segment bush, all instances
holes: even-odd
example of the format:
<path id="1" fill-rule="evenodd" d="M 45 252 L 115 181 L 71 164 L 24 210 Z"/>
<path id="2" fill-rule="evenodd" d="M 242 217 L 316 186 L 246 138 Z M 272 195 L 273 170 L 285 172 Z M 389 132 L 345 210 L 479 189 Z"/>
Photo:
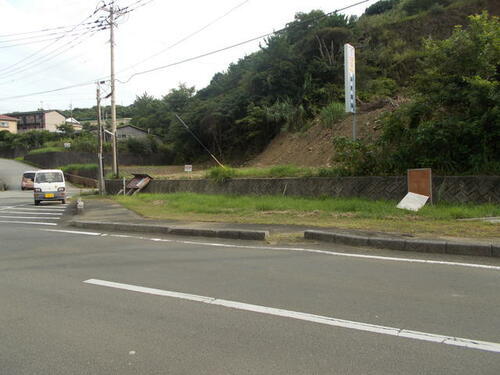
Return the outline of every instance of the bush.
<path id="1" fill-rule="evenodd" d="M 52 146 L 48 147 L 43 147 L 35 149 L 32 150 L 28 152 L 28 155 L 38 154 L 50 152 L 62 152 L 67 151 L 62 147 L 57 147 Z"/>
<path id="2" fill-rule="evenodd" d="M 225 182 L 230 179 L 236 176 L 236 171 L 232 168 L 227 167 L 225 168 L 219 167 L 215 167 L 208 170 L 206 177 L 215 180 L 215 181 L 220 183 Z"/>
<path id="3" fill-rule="evenodd" d="M 61 142 L 67 142 L 72 144 L 70 150 L 74 151 L 83 152 L 96 153 L 98 148 L 98 144 L 97 135 L 89 134 L 82 134 L 66 140 L 61 140 Z"/>
<path id="4" fill-rule="evenodd" d="M 375 15 L 384 13 L 394 8 L 394 6 L 400 2 L 400 0 L 381 0 L 377 2 L 368 7 L 365 12 L 366 15 Z"/>
<path id="5" fill-rule="evenodd" d="M 372 80 L 367 83 L 367 91 L 370 98 L 382 98 L 393 97 L 396 93 L 397 89 L 397 85 L 396 81 L 390 78 L 379 78 Z"/>
<path id="6" fill-rule="evenodd" d="M 319 116 L 321 123 L 324 127 L 332 128 L 334 124 L 335 124 L 342 120 L 346 116 L 345 109 L 345 104 L 337 102 L 332 102 L 327 106 L 322 109 Z"/>
<path id="7" fill-rule="evenodd" d="M 446 6 L 450 4 L 453 0 L 406 0 L 402 5 L 402 9 L 410 15 L 416 14 L 427 10 L 431 8 L 436 5 Z"/>
<path id="8" fill-rule="evenodd" d="M 89 178 L 96 178 L 98 173 L 98 165 L 96 164 L 71 164 L 60 167 L 60 168 L 63 172 Z"/>
<path id="9" fill-rule="evenodd" d="M 376 146 L 359 140 L 354 141 L 344 137 L 335 137 L 333 141 L 335 152 L 334 161 L 338 163 L 338 168 L 336 169 L 340 175 L 347 176 L 356 176 L 363 175 L 378 174 L 379 170 L 379 163 Z"/>

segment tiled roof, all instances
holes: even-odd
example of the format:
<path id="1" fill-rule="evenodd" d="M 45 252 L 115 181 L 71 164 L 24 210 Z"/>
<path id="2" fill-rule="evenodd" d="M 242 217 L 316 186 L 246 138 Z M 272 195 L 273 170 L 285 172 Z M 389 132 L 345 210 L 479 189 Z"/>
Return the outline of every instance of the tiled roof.
<path id="1" fill-rule="evenodd" d="M 0 115 L 0 120 L 9 121 L 18 121 L 18 119 L 16 118 L 4 115 Z"/>

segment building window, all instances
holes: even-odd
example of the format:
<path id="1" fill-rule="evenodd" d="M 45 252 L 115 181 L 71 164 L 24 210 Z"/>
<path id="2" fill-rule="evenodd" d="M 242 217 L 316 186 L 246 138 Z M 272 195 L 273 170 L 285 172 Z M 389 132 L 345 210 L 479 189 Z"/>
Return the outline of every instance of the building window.
<path id="1" fill-rule="evenodd" d="M 9 123 L 4 121 L 0 121 L 0 128 L 7 128 L 9 127 Z"/>

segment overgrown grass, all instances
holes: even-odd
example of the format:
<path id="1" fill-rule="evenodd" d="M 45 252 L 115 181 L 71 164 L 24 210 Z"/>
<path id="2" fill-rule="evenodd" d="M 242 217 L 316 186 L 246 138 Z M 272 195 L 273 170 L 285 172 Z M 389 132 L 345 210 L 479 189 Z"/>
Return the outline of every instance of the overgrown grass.
<path id="1" fill-rule="evenodd" d="M 87 164 L 70 164 L 63 166 L 59 168 L 65 172 L 78 171 L 86 171 L 90 172 L 92 171 L 96 171 L 98 167 L 97 164 L 94 164 L 91 163 Z"/>
<path id="2" fill-rule="evenodd" d="M 218 182 L 223 182 L 231 178 L 269 178 L 298 177 L 332 177 L 341 175 L 341 171 L 335 168 L 323 168 L 301 167 L 290 165 L 284 165 L 265 168 L 240 168 L 238 169 L 226 167 L 228 168 L 215 167 L 208 170 L 205 177 L 213 179 Z"/>
<path id="3" fill-rule="evenodd" d="M 50 146 L 52 147 L 44 147 L 36 149 L 29 151 L 28 155 L 37 154 L 51 152 L 58 152 L 67 151 L 63 148 L 65 147 Z"/>
<path id="4" fill-rule="evenodd" d="M 167 219 L 268 224 L 287 224 L 325 226 L 418 234 L 430 234 L 442 236 L 473 237 L 499 237 L 498 225 L 480 222 L 460 222 L 455 219 L 494 216 L 500 216 L 500 206 L 491 204 L 475 205 L 441 204 L 424 207 L 420 212 L 413 212 L 397 209 L 395 201 L 375 201 L 357 198 L 344 199 L 330 198 L 315 199 L 309 198 L 270 196 L 239 196 L 207 195 L 187 193 L 177 193 L 173 194 L 142 194 L 134 197 L 120 196 L 114 197 L 118 202 L 144 216 L 157 219 Z"/>
<path id="5" fill-rule="evenodd" d="M 323 126 L 328 128 L 332 128 L 335 124 L 339 122 L 346 117 L 345 108 L 344 103 L 332 102 L 321 110 L 319 115 L 320 121 Z"/>

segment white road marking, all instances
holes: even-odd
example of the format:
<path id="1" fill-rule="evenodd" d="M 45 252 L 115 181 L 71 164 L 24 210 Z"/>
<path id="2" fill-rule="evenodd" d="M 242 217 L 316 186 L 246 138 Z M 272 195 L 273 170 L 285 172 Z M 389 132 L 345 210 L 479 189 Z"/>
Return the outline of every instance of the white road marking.
<path id="1" fill-rule="evenodd" d="M 39 206 L 39 208 L 32 208 L 24 206 L 20 207 L 16 207 L 12 209 L 28 211 L 45 212 L 63 212 L 67 209 L 65 208 L 50 208 L 47 206 L 43 207 Z"/>
<path id="2" fill-rule="evenodd" d="M 82 234 L 92 236 L 99 236 L 103 235 L 101 233 L 91 232 L 83 232 L 79 231 L 63 230 L 45 229 L 41 229 L 42 231 L 53 232 L 63 233 L 76 234 Z"/>
<path id="3" fill-rule="evenodd" d="M 34 222 L 16 221 L 7 221 L 3 220 L 5 221 L 0 221 L 0 223 L 11 223 L 20 224 L 37 225 L 55 226 L 59 225 L 56 223 L 52 223 Z"/>
<path id="4" fill-rule="evenodd" d="M 382 256 L 361 254 L 355 254 L 313 249 L 288 247 L 253 246 L 217 243 L 212 243 L 192 241 L 174 240 L 159 238 L 154 238 L 138 236 L 113 234 L 107 234 L 97 233 L 97 235 L 119 238 L 127 238 L 152 241 L 156 242 L 177 243 L 195 245 L 200 245 L 214 247 L 237 248 L 243 249 L 260 250 L 303 252 L 326 255 L 353 258 L 379 260 L 395 262 L 402 262 L 422 264 L 427 264 L 475 268 L 494 270 L 500 271 L 500 266 L 489 265 L 473 263 L 467 263 L 421 259 Z M 76 231 L 72 231 L 72 233 L 85 235 L 89 232 Z"/>
<path id="5" fill-rule="evenodd" d="M 12 211 L 8 210 L 10 211 L 4 211 L 0 212 L 0 214 L 6 214 L 25 215 L 39 215 L 56 216 L 60 216 L 64 215 L 64 212 L 43 212 L 23 211 Z"/>
<path id="6" fill-rule="evenodd" d="M 250 304 L 204 296 L 183 293 L 119 283 L 95 279 L 84 280 L 84 283 L 154 295 L 174 298 L 203 303 L 234 309 L 300 320 L 361 331 L 375 333 L 449 345 L 491 352 L 500 353 L 500 343 L 490 342 L 423 332 L 365 323 L 306 313 Z"/>
<path id="7" fill-rule="evenodd" d="M 57 218 L 53 217 L 45 217 L 27 216 L 0 216 L 0 218 L 20 219 L 30 219 L 39 220 L 37 219 L 44 220 L 60 220 L 60 218 L 58 216 Z"/>

